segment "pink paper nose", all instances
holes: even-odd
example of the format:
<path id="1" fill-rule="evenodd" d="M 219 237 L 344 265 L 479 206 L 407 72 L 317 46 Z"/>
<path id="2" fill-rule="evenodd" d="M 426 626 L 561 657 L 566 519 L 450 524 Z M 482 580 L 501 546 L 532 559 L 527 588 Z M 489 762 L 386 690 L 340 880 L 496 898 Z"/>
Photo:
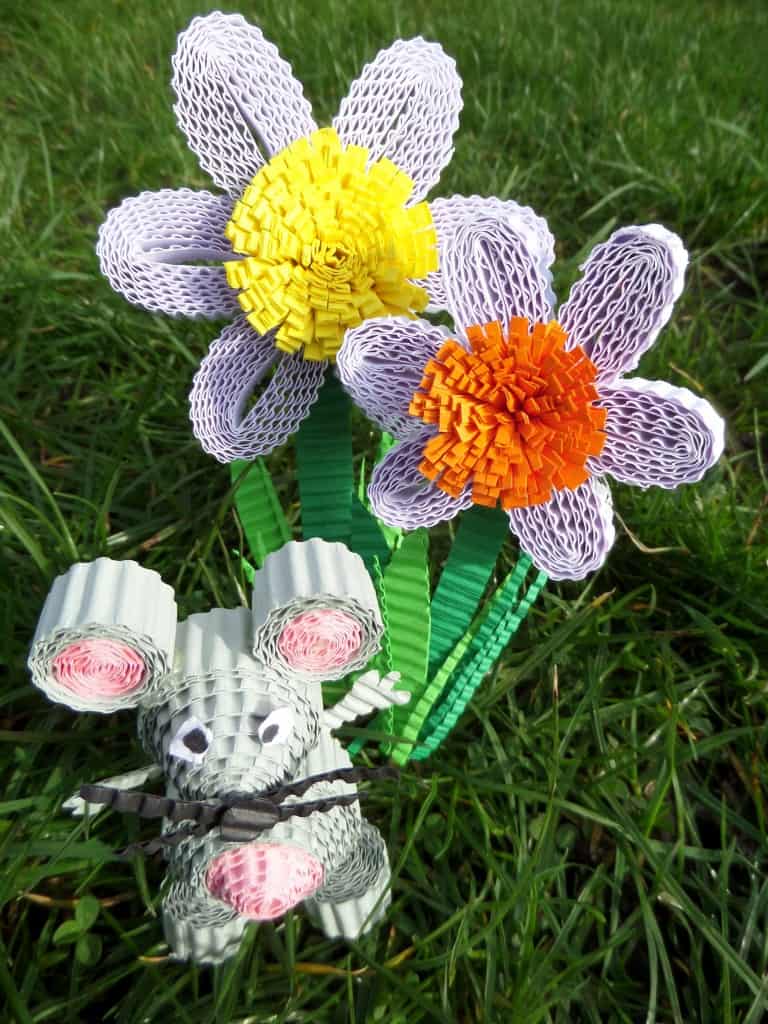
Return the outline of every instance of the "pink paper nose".
<path id="1" fill-rule="evenodd" d="M 51 662 L 51 671 L 58 683 L 75 694 L 84 698 L 122 695 L 130 693 L 142 684 L 145 673 L 144 659 L 130 646 L 124 643 L 104 638 L 91 638 L 72 643 L 57 654 Z"/>
<path id="2" fill-rule="evenodd" d="M 241 916 L 255 920 L 271 920 L 279 917 L 313 893 L 322 885 L 324 874 L 322 865 L 314 856 L 299 848 L 285 845 L 252 843 L 222 853 L 211 862 L 206 873 L 206 885 L 212 895 L 232 906 Z"/>
<path id="3" fill-rule="evenodd" d="M 300 614 L 284 627 L 278 640 L 278 649 L 288 665 L 294 668 L 320 672 L 329 669 L 341 668 L 357 654 L 362 642 L 362 631 L 359 622 L 346 612 L 335 609 L 318 609 Z"/>

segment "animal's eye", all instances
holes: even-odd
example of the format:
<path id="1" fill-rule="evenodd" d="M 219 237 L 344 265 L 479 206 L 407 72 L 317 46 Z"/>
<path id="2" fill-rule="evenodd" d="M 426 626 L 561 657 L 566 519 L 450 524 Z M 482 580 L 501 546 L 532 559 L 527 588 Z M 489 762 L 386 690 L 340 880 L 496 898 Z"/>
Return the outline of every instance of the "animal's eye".
<path id="1" fill-rule="evenodd" d="M 258 728 L 258 738 L 264 746 L 285 742 L 289 737 L 293 729 L 294 719 L 292 710 L 288 707 L 282 707 L 274 710 L 267 716 Z"/>
<path id="2" fill-rule="evenodd" d="M 190 717 L 182 723 L 176 732 L 169 746 L 169 752 L 170 756 L 196 764 L 200 764 L 204 760 L 213 737 L 209 729 L 202 723 L 194 717 Z"/>

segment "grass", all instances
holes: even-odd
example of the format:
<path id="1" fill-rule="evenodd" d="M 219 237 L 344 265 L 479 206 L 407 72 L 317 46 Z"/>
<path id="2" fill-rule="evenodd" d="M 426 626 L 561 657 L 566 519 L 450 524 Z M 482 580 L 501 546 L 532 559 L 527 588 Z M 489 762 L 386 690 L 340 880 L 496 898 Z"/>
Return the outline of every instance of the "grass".
<path id="1" fill-rule="evenodd" d="M 299 913 L 278 926 L 254 929 L 236 962 L 213 972 L 168 962 L 156 911 L 162 867 L 114 861 L 131 826 L 111 814 L 87 834 L 58 808 L 79 783 L 142 764 L 131 715 L 98 718 L 53 707 L 30 686 L 23 662 L 51 578 L 76 559 L 137 557 L 176 586 L 183 613 L 239 602 L 241 578 L 229 552 L 239 543 L 226 470 L 203 455 L 190 435 L 185 393 L 215 328 L 159 319 L 129 307 L 100 279 L 92 246 L 105 210 L 140 189 L 209 185 L 173 124 L 168 69 L 175 35 L 207 2 L 82 0 L 65 5 L 40 1 L 5 5 L 0 37 L 4 129 L 0 141 L 0 365 L 2 638 L 0 856 L 0 991 L 7 1021 L 36 1022 L 407 1022 L 760 1024 L 768 1006 L 768 892 L 765 662 L 768 621 L 766 431 L 768 427 L 768 136 L 765 131 L 767 11 L 761 2 L 582 0 L 482 4 L 327 0 L 241 4 L 293 64 L 321 120 L 328 118 L 362 63 L 399 34 L 438 38 L 457 61 L 466 86 L 461 128 L 439 192 L 494 193 L 527 202 L 546 215 L 559 240 L 557 290 L 563 294 L 589 247 L 621 223 L 664 222 L 682 235 L 693 252 L 686 293 L 642 371 L 705 394 L 728 417 L 728 453 L 702 484 L 674 494 L 614 489 L 625 524 L 608 566 L 585 586 L 551 586 L 445 746 L 430 761 L 404 772 L 397 790 L 376 790 L 368 812 L 387 836 L 395 877 L 389 924 L 351 948 L 323 940 Z M 90 938 L 81 963 L 54 936 L 78 907 Z M 269 463 L 291 516 L 297 518 L 289 449 Z"/>

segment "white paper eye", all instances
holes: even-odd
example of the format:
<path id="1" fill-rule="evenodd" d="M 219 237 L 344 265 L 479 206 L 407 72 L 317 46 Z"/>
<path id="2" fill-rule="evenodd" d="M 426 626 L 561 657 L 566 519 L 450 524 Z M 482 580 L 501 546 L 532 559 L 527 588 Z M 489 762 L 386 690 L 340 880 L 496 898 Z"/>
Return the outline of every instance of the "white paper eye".
<path id="1" fill-rule="evenodd" d="M 273 710 L 260 725 L 258 731 L 258 737 L 262 744 L 266 746 L 285 742 L 289 737 L 293 729 L 294 719 L 292 710 L 287 706 Z"/>
<path id="2" fill-rule="evenodd" d="M 202 763 L 206 756 L 213 737 L 209 729 L 196 718 L 190 717 L 179 727 L 170 743 L 168 752 L 170 756 L 196 764 Z"/>

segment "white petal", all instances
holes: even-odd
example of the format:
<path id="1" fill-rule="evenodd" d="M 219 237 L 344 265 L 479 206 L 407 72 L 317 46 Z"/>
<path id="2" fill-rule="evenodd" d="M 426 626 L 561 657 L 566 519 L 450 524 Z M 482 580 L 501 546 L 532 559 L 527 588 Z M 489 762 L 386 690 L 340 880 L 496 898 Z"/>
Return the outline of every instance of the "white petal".
<path id="1" fill-rule="evenodd" d="M 399 40 L 376 56 L 352 85 L 333 123 L 343 143 L 368 147 L 372 160 L 387 157 L 414 180 L 414 189 L 410 201 L 419 201 L 435 185 L 453 153 L 453 136 L 458 127 L 461 106 L 461 83 L 454 60 L 444 53 L 440 45 L 418 37 L 410 40 Z"/>
<path id="2" fill-rule="evenodd" d="M 180 36 L 174 57 L 172 85 L 177 96 L 175 111 L 178 123 L 203 168 L 210 173 L 214 182 L 238 198 L 263 163 L 297 139 L 311 133 L 316 127 L 308 101 L 304 98 L 301 83 L 294 78 L 290 66 L 256 26 L 251 25 L 241 16 L 215 12 L 207 16 L 195 18 Z"/>

